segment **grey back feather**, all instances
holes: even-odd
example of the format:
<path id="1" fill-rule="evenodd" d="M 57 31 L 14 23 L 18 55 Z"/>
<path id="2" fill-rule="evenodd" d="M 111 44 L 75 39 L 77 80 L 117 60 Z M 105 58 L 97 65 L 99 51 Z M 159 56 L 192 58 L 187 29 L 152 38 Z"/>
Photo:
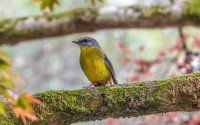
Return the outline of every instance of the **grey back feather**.
<path id="1" fill-rule="evenodd" d="M 103 59 L 105 63 L 109 69 L 109 70 L 111 74 L 112 79 L 114 83 L 114 84 L 118 84 L 118 82 L 116 78 L 115 72 L 111 62 L 110 61 L 106 54 L 104 53 Z"/>

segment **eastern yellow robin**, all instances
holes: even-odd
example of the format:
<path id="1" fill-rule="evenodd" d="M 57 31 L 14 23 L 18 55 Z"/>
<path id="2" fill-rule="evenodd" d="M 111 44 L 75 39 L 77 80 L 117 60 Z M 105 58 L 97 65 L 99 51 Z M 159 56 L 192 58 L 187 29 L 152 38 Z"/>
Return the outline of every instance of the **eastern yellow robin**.
<path id="1" fill-rule="evenodd" d="M 116 85 L 118 83 L 116 77 L 115 72 L 112 65 L 110 61 L 106 55 L 103 51 L 100 46 L 96 40 L 90 37 L 83 37 L 76 41 L 71 41 L 79 45 L 81 53 L 80 54 L 80 63 L 82 70 L 88 79 L 94 86 L 107 85 L 108 83 L 112 84 L 112 80 Z"/>

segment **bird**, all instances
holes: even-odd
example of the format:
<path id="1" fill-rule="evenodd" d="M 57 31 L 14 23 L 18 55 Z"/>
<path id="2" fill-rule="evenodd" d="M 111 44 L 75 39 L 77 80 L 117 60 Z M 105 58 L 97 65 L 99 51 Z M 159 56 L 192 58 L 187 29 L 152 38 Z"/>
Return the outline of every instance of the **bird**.
<path id="1" fill-rule="evenodd" d="M 77 41 L 71 41 L 74 43 L 78 44 L 80 48 L 80 55 L 79 60 L 81 68 L 85 75 L 91 83 L 92 84 L 87 87 L 91 87 L 93 84 L 96 88 L 96 86 L 108 86 L 113 83 L 112 82 L 112 80 L 114 84 L 118 84 L 113 66 L 108 57 L 102 49 L 99 44 L 94 38 L 85 36 L 87 37 L 82 37 Z"/>

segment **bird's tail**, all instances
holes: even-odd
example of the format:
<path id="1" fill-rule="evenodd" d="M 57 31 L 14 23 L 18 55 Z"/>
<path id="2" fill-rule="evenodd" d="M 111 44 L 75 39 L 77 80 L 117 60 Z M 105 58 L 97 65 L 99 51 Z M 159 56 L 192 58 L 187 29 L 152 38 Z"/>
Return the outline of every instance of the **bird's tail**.
<path id="1" fill-rule="evenodd" d="M 115 76 L 113 76 L 115 75 L 111 73 L 111 76 L 114 84 L 118 84 L 118 82 Z"/>

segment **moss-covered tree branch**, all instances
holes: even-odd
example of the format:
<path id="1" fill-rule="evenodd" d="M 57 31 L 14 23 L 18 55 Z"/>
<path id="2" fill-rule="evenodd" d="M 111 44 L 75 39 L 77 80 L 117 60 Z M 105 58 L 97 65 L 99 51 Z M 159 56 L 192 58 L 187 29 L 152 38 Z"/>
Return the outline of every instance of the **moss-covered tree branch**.
<path id="1" fill-rule="evenodd" d="M 189 3 L 176 3 L 172 5 L 161 7 L 163 6 L 152 6 L 147 8 L 143 7 L 134 7 L 132 6 L 119 8 L 114 6 L 99 8 L 87 7 L 77 8 L 59 13 L 46 16 L 36 16 L 17 18 L 5 19 L 0 21 L 0 44 L 15 44 L 21 41 L 60 36 L 75 33 L 96 31 L 101 29 L 122 28 L 154 28 L 175 27 L 179 27 L 189 25 L 200 26 L 200 11 L 199 7 L 200 5 L 200 1 L 194 0 Z"/>
<path id="2" fill-rule="evenodd" d="M 169 112 L 177 112 L 181 111 L 188 112 L 194 112 L 200 110 L 200 72 L 187 75 L 171 78 L 151 81 L 134 83 L 130 84 L 123 84 L 107 87 L 98 87 L 89 89 L 75 90 L 68 91 L 70 90 L 47 91 L 33 95 L 44 102 L 47 106 L 35 105 L 33 107 L 40 121 L 36 122 L 28 122 L 32 125 L 48 124 L 55 125 L 60 125 L 64 124 L 68 125 L 73 123 L 100 120 L 110 117 L 118 118 L 121 117 L 134 117 L 152 114 L 164 113 Z M 20 120 L 17 120 L 15 116 L 9 111 L 8 117 L 0 116 L 0 125 L 17 125 L 22 124 Z"/>

